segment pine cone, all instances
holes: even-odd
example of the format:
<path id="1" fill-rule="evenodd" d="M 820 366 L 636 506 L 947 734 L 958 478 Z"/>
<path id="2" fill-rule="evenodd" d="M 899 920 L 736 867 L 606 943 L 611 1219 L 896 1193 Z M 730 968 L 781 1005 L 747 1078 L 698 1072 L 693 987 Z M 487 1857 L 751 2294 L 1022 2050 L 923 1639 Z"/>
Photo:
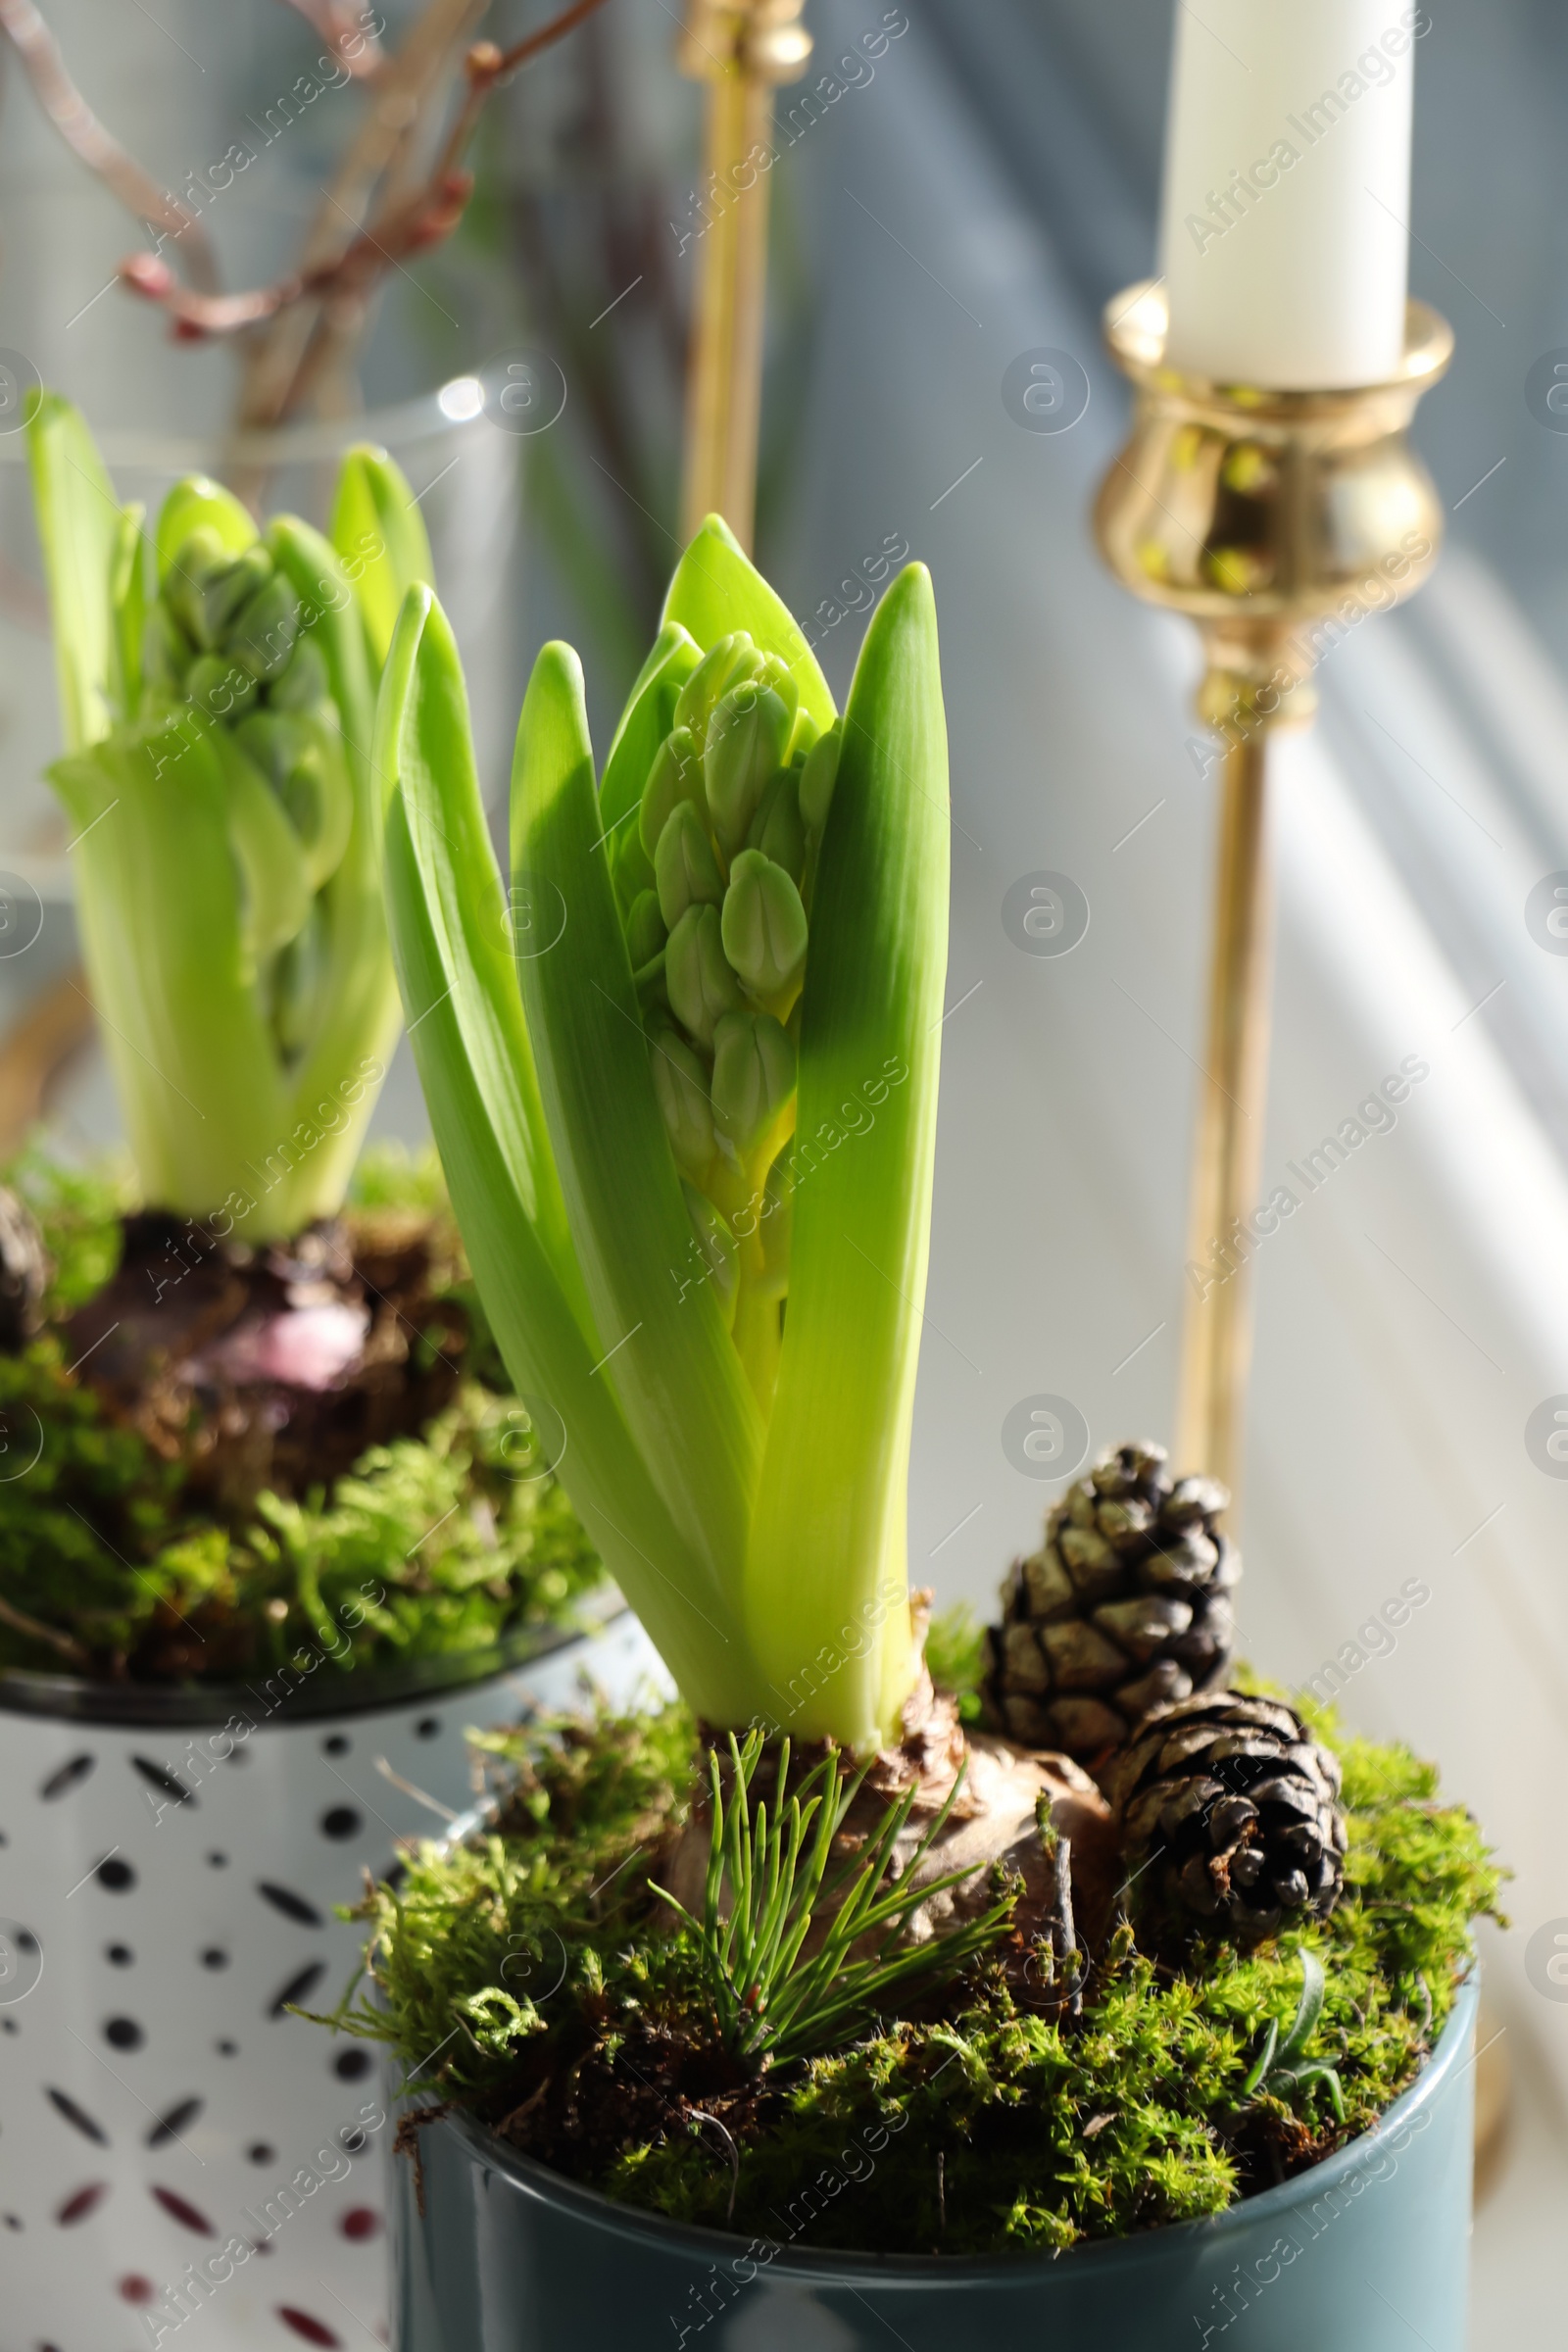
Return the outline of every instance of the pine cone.
<path id="1" fill-rule="evenodd" d="M 1145 1443 L 1108 1451 L 1050 1511 L 1043 1548 L 1014 1566 L 1004 1592 L 1003 1624 L 988 1631 L 983 1693 L 988 1719 L 1004 1737 L 1088 1760 L 1123 1743 L 1149 1709 L 1223 1683 L 1229 1667 L 1234 1625 L 1229 1596 L 1241 1574 L 1241 1556 L 1214 1525 L 1231 1500 L 1223 1484 L 1208 1478 L 1170 1479 L 1164 1448 Z"/>
<path id="2" fill-rule="evenodd" d="M 1295 1710 L 1279 1702 L 1224 1690 L 1163 1706 L 1151 1715 L 1112 1769 L 1108 1792 L 1117 1811 L 1124 1866 L 1132 1881 L 1149 1874 L 1141 1896 L 1250 1943 L 1288 1925 L 1330 1914 L 1342 1889 L 1347 1826 L 1337 1803 L 1342 1779 L 1338 1758 L 1312 1739 Z"/>

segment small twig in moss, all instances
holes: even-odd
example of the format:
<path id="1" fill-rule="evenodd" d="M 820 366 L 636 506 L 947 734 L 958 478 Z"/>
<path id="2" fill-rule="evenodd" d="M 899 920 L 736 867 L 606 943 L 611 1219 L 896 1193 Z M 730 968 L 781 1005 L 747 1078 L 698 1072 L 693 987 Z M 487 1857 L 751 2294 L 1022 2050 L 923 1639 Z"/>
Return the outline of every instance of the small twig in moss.
<path id="1" fill-rule="evenodd" d="M 91 1671 L 92 1660 L 89 1652 L 70 1636 L 30 1616 L 0 1597 L 0 1620 L 19 1632 L 53 1648 L 72 1663 L 80 1673 Z"/>

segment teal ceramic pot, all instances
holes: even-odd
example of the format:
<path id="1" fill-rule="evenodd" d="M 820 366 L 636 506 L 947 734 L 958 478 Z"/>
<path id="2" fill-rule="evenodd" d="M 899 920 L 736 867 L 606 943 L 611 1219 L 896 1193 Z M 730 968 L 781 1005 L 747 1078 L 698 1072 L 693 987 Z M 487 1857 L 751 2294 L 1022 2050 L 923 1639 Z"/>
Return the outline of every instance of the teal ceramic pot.
<path id="1" fill-rule="evenodd" d="M 783 2215 L 778 2239 L 766 2243 L 665 2223 L 564 2181 L 454 2113 L 421 2130 L 423 2215 L 412 2163 L 399 2159 L 393 2208 L 395 2352 L 993 2352 L 1005 2345 L 1041 2352 L 1388 2352 L 1403 2343 L 1455 2352 L 1465 2347 L 1472 2164 L 1475 1986 L 1466 1986 L 1427 2071 L 1371 2132 L 1315 2169 L 1210 2220 L 1043 2259 L 887 2259 L 792 2251 Z"/>

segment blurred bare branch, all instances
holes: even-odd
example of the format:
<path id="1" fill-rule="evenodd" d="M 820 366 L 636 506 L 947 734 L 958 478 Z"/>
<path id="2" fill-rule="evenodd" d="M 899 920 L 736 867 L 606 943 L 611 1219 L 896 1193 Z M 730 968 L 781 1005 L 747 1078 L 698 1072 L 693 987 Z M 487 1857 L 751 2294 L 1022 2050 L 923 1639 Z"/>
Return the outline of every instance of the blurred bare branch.
<path id="1" fill-rule="evenodd" d="M 366 31 L 360 12 L 342 0 L 285 0 L 316 29 L 337 59 L 355 77 L 370 79 L 379 72 L 386 58 L 375 35 Z"/>
<path id="2" fill-rule="evenodd" d="M 76 156 L 133 216 L 162 230 L 179 244 L 195 286 L 214 293 L 220 283 L 212 249 L 198 216 L 160 186 L 102 125 L 73 81 L 57 40 L 31 0 L 0 0 L 0 29 L 8 36 L 49 121 Z"/>

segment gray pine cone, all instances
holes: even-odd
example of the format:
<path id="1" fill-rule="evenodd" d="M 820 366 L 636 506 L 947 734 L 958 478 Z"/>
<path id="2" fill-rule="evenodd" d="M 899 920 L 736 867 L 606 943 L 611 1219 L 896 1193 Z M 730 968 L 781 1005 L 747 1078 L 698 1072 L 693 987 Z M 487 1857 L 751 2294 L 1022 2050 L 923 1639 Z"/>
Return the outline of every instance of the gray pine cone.
<path id="1" fill-rule="evenodd" d="M 1342 1889 L 1347 1826 L 1338 1805 L 1342 1775 L 1337 1757 L 1312 1739 L 1295 1710 L 1277 1701 L 1222 1690 L 1159 1708 L 1150 1716 L 1110 1772 L 1108 1792 L 1115 1810 L 1128 1881 L 1144 1882 L 1139 1898 L 1247 1943 L 1333 1910 Z"/>
<path id="2" fill-rule="evenodd" d="M 1240 1554 L 1215 1526 L 1231 1497 L 1222 1484 L 1206 1477 L 1171 1480 L 1163 1447 L 1142 1443 L 1109 1450 L 1050 1511 L 1042 1550 L 1014 1565 L 1004 1591 L 1003 1623 L 988 1631 L 983 1697 L 988 1720 L 1003 1736 L 1088 1761 L 1122 1744 L 1150 1708 L 1222 1684 L 1229 1668 L 1235 1625 L 1229 1596 L 1241 1574 Z"/>

